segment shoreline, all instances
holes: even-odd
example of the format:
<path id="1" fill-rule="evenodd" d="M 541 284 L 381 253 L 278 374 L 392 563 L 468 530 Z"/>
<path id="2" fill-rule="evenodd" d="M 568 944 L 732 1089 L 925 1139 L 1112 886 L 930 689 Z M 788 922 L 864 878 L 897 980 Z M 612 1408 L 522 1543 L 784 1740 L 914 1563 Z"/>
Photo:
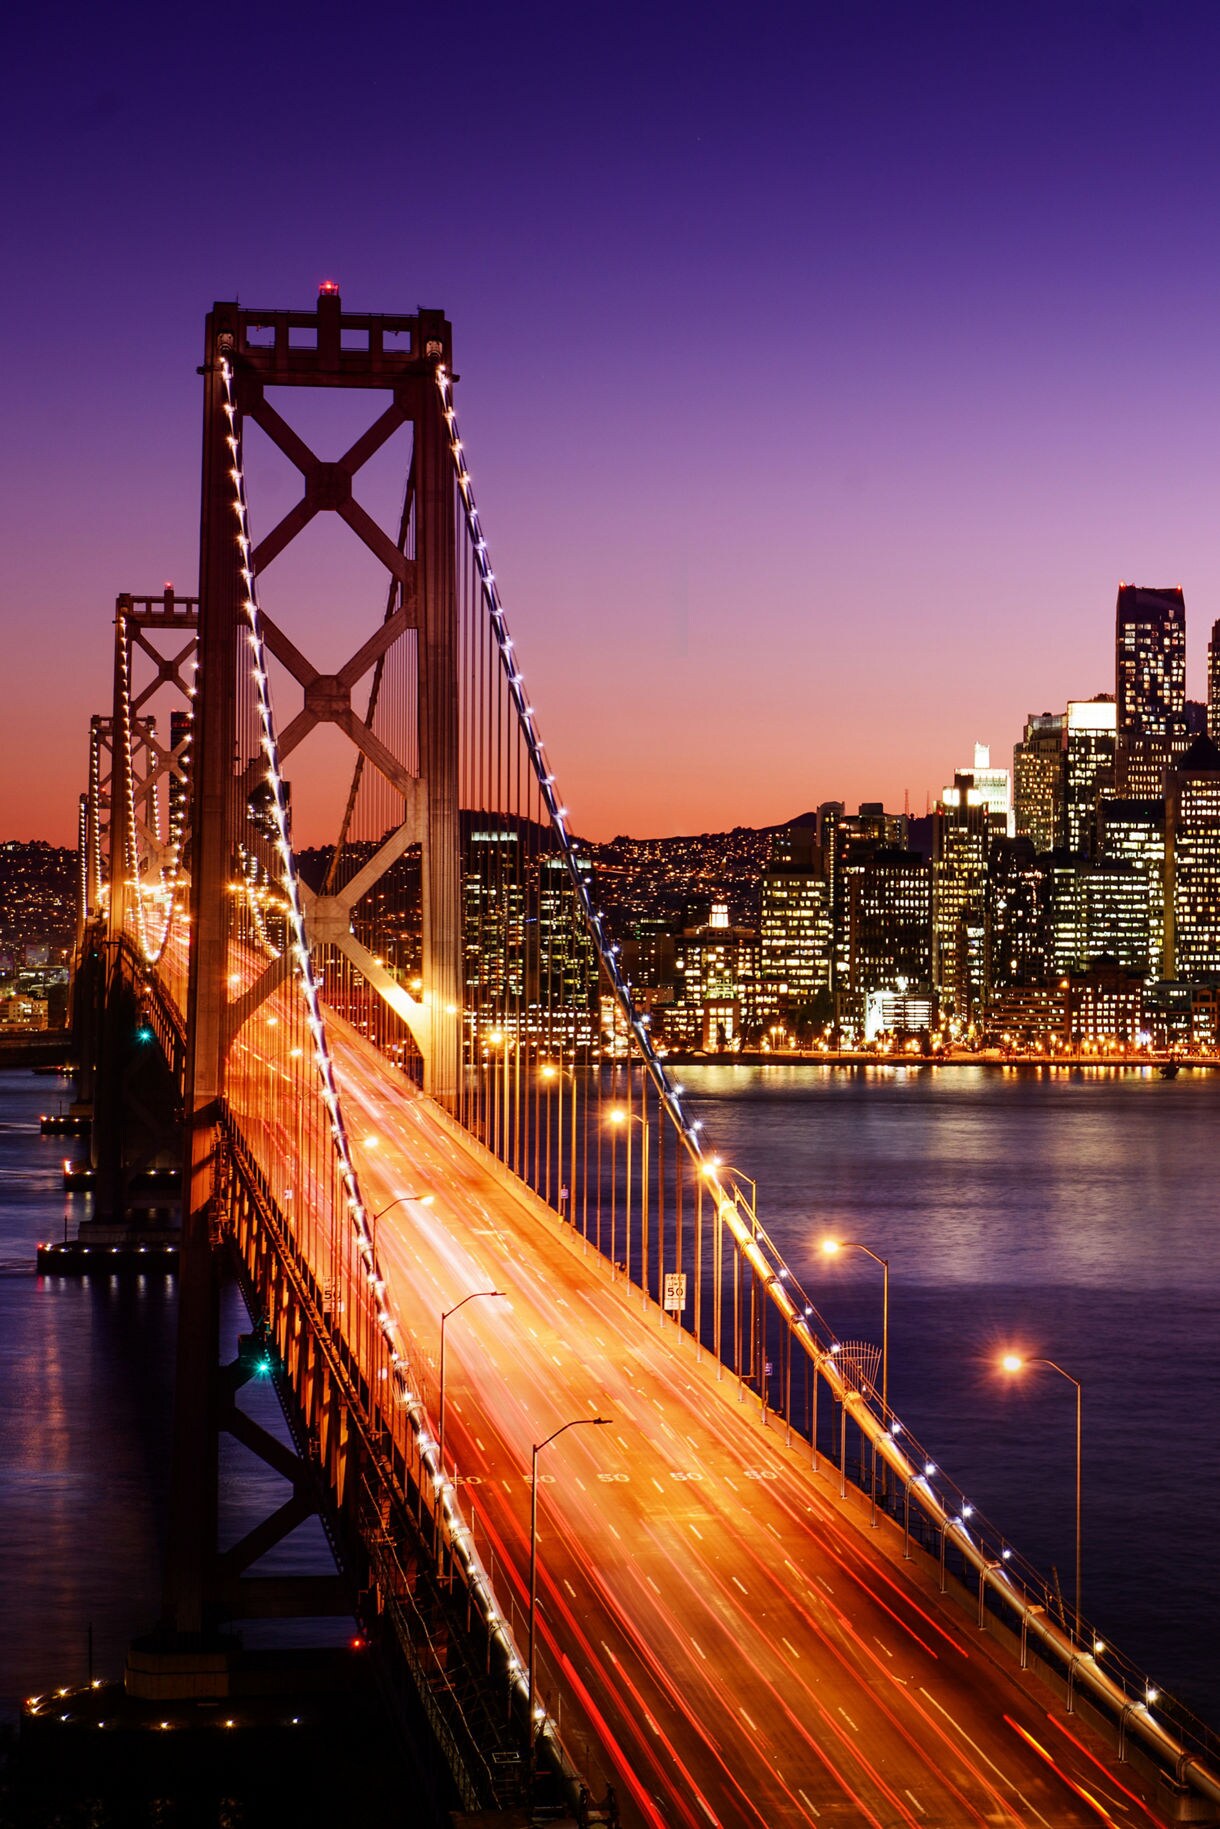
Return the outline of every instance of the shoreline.
<path id="1" fill-rule="evenodd" d="M 714 1053 L 671 1049 L 661 1057 L 668 1066 L 793 1066 L 923 1068 L 977 1067 L 1032 1068 L 1043 1070 L 1073 1068 L 1136 1070 L 1165 1077 L 1161 1070 L 1170 1066 L 1181 1072 L 1220 1070 L 1220 1053 L 1185 1057 L 1141 1052 L 1100 1054 L 1072 1052 L 1052 1056 L 997 1050 L 961 1051 L 928 1054 L 880 1054 L 867 1050 L 844 1050 L 831 1051 L 813 1050 L 753 1051 Z"/>

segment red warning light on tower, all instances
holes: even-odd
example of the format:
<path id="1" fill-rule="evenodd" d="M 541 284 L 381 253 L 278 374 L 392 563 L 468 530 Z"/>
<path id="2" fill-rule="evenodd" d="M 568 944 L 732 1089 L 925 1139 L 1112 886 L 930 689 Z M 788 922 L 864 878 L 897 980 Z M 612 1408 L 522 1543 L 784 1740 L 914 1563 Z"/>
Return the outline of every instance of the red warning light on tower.
<path id="1" fill-rule="evenodd" d="M 339 292 L 339 285 L 337 281 L 333 280 L 323 280 L 319 286 L 319 296 L 338 296 Z"/>

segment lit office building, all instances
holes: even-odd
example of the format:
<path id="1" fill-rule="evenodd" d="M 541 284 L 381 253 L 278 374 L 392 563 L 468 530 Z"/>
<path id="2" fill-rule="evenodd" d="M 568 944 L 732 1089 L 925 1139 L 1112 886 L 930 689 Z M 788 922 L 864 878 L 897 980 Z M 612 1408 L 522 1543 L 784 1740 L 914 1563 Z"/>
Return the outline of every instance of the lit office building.
<path id="1" fill-rule="evenodd" d="M 1214 743 L 1220 744 L 1220 619 L 1213 624 L 1208 650 L 1207 691 L 1207 733 Z"/>
<path id="2" fill-rule="evenodd" d="M 1014 747 L 1013 780 L 1014 827 L 1016 836 L 1030 839 L 1036 852 L 1041 853 L 1061 848 L 1065 842 L 1064 793 L 1064 750 L 1065 714 L 1044 713 L 1027 716 L 1022 740 Z"/>
<path id="3" fill-rule="evenodd" d="M 956 772 L 970 775 L 974 788 L 991 815 L 999 817 L 992 822 L 992 829 L 1006 836 L 1013 836 L 1014 829 L 1011 773 L 1008 769 L 991 766 L 990 746 L 975 743 L 973 767 Z"/>
<path id="4" fill-rule="evenodd" d="M 1141 973 L 1127 969 L 1112 959 L 1098 961 L 1087 970 L 1069 974 L 1067 992 L 1067 1028 L 1071 1043 L 1078 1047 L 1089 1044 L 1099 1049 L 1115 1045 L 1129 1048 L 1137 1046 L 1144 1029 L 1143 997 L 1144 985 Z"/>
<path id="5" fill-rule="evenodd" d="M 853 856 L 846 878 L 848 957 L 845 987 L 860 999 L 875 991 L 895 988 L 900 981 L 925 985 L 930 979 L 931 874 L 926 860 L 909 851 L 882 846 Z"/>
<path id="6" fill-rule="evenodd" d="M 672 1039 L 716 1051 L 739 1044 L 743 1032 L 758 1028 L 758 994 L 759 940 L 755 931 L 730 926 L 726 905 L 714 904 L 708 925 L 686 929 L 675 945 L 675 963 L 678 997 L 665 1019 L 666 1035 Z"/>
<path id="7" fill-rule="evenodd" d="M 833 985 L 836 990 L 847 989 L 849 980 L 848 878 L 874 849 L 907 849 L 908 816 L 885 813 L 882 803 L 860 803 L 857 815 L 846 815 L 840 807 L 832 822 L 824 823 L 822 831 L 822 844 L 830 890 L 833 953 L 832 966 Z"/>
<path id="8" fill-rule="evenodd" d="M 1199 983 L 1220 974 L 1220 751 L 1209 737 L 1199 737 L 1168 778 L 1166 799 L 1165 858 L 1165 977 Z"/>
<path id="9" fill-rule="evenodd" d="M 1142 873 L 1147 884 L 1148 926 L 1148 971 L 1153 978 L 1162 976 L 1164 951 L 1165 801 L 1159 798 L 1116 798 L 1102 800 L 1099 807 L 1099 845 L 1102 859 L 1123 861 Z"/>
<path id="10" fill-rule="evenodd" d="M 896 1036 L 927 1036 L 935 1025 L 936 1005 L 929 987 L 909 987 L 904 982 L 891 990 L 872 991 L 865 997 L 863 1037 L 866 1043 L 872 1043 L 881 1034 Z"/>
<path id="11" fill-rule="evenodd" d="M 949 1001 L 958 972 L 959 917 L 968 905 L 982 910 L 988 851 L 992 837 L 1004 836 L 1004 816 L 991 814 L 969 773 L 957 774 L 953 786 L 944 789 L 933 820 L 932 899 L 932 983 Z"/>
<path id="12" fill-rule="evenodd" d="M 562 1039 L 583 1045 L 594 1040 L 594 1025 L 589 1014 L 597 1008 L 598 970 L 595 948 L 585 926 L 566 860 L 560 856 L 544 855 L 538 859 L 537 917 L 531 971 L 531 1026 L 552 1040 Z M 575 864 L 587 886 L 592 886 L 592 865 L 581 857 Z"/>
<path id="13" fill-rule="evenodd" d="M 1163 798 L 1168 770 L 1174 767 L 1190 746 L 1192 736 L 1184 717 L 1178 723 L 1173 733 L 1166 736 L 1119 732 L 1116 746 L 1114 790 L 1121 797 L 1137 799 Z"/>
<path id="14" fill-rule="evenodd" d="M 1181 588 L 1155 589 L 1124 584 L 1119 587 L 1116 609 L 1116 671 L 1117 729 L 1122 733 L 1167 738 L 1180 726 L 1185 706 L 1185 605 Z"/>
<path id="15" fill-rule="evenodd" d="M 1083 937 L 1083 955 L 1076 963 L 1081 966 L 1106 956 L 1125 969 L 1147 974 L 1151 966 L 1150 886 L 1146 872 L 1138 865 L 1119 859 L 1099 859 L 1083 860 L 1077 874 L 1077 889 L 1080 902 L 1078 929 Z"/>
<path id="16" fill-rule="evenodd" d="M 1096 806 L 1103 793 L 1114 788 L 1118 706 L 1113 698 L 1103 695 L 1090 700 L 1068 702 L 1064 738 L 1064 796 L 1065 814 L 1064 835 L 1067 849 L 1077 855 L 1091 853 L 1095 845 Z"/>
<path id="17" fill-rule="evenodd" d="M 484 1011 L 493 1025 L 508 1006 L 523 998 L 525 990 L 526 895 L 522 879 L 519 835 L 514 829 L 474 829 L 469 834 L 464 873 L 464 978 L 468 1011 Z"/>
<path id="18" fill-rule="evenodd" d="M 988 1006 L 996 990 L 1007 986 L 1040 984 L 1049 974 L 1051 963 L 1046 863 L 1027 836 L 1000 840 L 993 845 L 989 859 L 985 898 L 985 981 Z"/>
<path id="19" fill-rule="evenodd" d="M 1050 970 L 1054 975 L 1083 971 L 1099 958 L 1108 957 L 1125 969 L 1147 974 L 1153 968 L 1150 913 L 1151 889 L 1145 869 L 1137 863 L 1114 858 L 1086 859 L 1059 852 L 1043 860 L 1047 873 Z"/>
<path id="20" fill-rule="evenodd" d="M 820 868 L 816 833 L 810 828 L 789 828 L 774 841 L 774 858 L 762 875 L 759 941 L 759 1015 L 763 1021 L 805 1012 L 830 991 L 831 971 L 830 887 Z"/>

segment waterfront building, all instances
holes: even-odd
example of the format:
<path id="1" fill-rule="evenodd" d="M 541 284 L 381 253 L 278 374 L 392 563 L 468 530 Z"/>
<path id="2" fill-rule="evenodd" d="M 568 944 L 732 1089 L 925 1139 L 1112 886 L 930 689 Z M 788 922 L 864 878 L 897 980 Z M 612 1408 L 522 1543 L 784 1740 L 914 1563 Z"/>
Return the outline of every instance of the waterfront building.
<path id="1" fill-rule="evenodd" d="M 758 996 L 759 940 L 755 930 L 730 925 L 727 905 L 713 904 L 707 924 L 686 929 L 675 944 L 675 999 L 666 1016 L 666 1036 L 671 1040 L 716 1051 L 740 1044 L 742 1036 L 758 1029 Z"/>
<path id="2" fill-rule="evenodd" d="M 1167 778 L 1165 850 L 1165 975 L 1195 984 L 1220 976 L 1220 751 L 1209 737 L 1199 737 Z"/>
<path id="3" fill-rule="evenodd" d="M 1014 748 L 1013 779 L 1013 823 L 1016 836 L 1030 838 L 1037 853 L 1049 852 L 1064 847 L 1066 840 L 1064 797 L 1064 756 L 1066 713 L 1043 713 L 1027 716 L 1022 739 Z"/>
<path id="4" fill-rule="evenodd" d="M 911 986 L 901 979 L 893 988 L 873 990 L 865 996 L 863 1034 L 866 1043 L 874 1042 L 882 1034 L 898 1037 L 920 1036 L 929 1037 L 936 1023 L 936 999 L 929 984 Z"/>
<path id="5" fill-rule="evenodd" d="M 1185 705 L 1185 606 L 1181 587 L 1157 589 L 1124 584 L 1119 587 L 1116 608 L 1116 675 L 1117 729 L 1124 735 L 1167 738 L 1183 725 Z"/>
<path id="6" fill-rule="evenodd" d="M 1124 968 L 1114 959 L 1100 958 L 1086 970 L 1069 973 L 1067 991 L 1067 1027 L 1071 1043 L 1078 1047 L 1087 1043 L 1104 1048 L 1107 1043 L 1133 1048 L 1140 1043 L 1144 1029 L 1143 1002 L 1143 974 Z"/>
<path id="7" fill-rule="evenodd" d="M 776 836 L 773 860 L 762 875 L 760 900 L 758 1009 L 760 1021 L 793 1020 L 798 1026 L 810 1018 L 805 1014 L 825 1005 L 831 989 L 831 917 L 829 884 L 821 868 L 821 855 L 814 827 L 793 827 Z"/>
<path id="8" fill-rule="evenodd" d="M 1110 695 L 1099 695 L 1093 699 L 1069 701 L 1066 710 L 1064 738 L 1064 834 L 1066 849 L 1078 855 L 1090 853 L 1095 847 L 1096 806 L 1103 793 L 1114 789 L 1118 706 Z"/>
<path id="9" fill-rule="evenodd" d="M 1057 979 L 1047 984 L 1008 986 L 993 993 L 988 1004 L 986 1031 L 991 1042 L 1015 1048 L 1039 1048 L 1049 1054 L 1066 1043 L 1067 981 Z"/>

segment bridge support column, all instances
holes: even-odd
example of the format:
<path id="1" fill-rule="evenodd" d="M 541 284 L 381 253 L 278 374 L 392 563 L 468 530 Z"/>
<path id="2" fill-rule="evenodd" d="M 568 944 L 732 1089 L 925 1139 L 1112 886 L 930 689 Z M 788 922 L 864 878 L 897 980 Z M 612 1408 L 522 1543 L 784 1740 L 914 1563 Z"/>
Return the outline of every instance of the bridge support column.
<path id="1" fill-rule="evenodd" d="M 421 769 L 426 787 L 425 831 L 422 855 L 424 989 L 429 1001 L 430 1046 L 425 1061 L 425 1091 L 453 1110 L 458 1096 L 462 937 L 458 769 L 458 639 L 454 560 L 455 548 L 454 484 L 448 432 L 434 386 L 432 399 L 422 399 L 416 421 L 417 569 L 420 611 L 419 644 L 419 704 Z"/>

